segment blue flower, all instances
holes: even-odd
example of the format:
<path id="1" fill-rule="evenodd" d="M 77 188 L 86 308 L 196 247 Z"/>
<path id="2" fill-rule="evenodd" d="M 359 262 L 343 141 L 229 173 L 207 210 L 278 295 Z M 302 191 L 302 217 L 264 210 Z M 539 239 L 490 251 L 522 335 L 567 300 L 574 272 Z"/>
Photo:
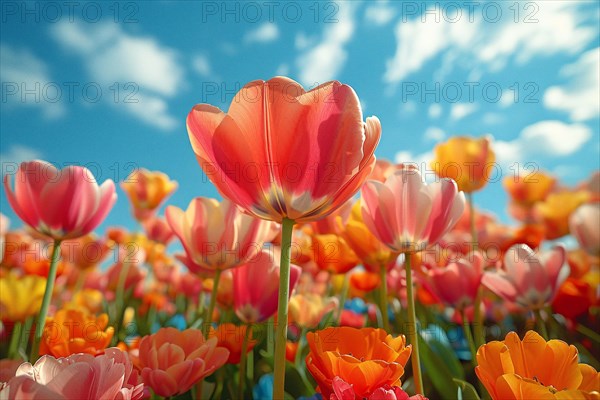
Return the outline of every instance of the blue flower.
<path id="1" fill-rule="evenodd" d="M 273 399 L 273 385 L 274 379 L 273 374 L 265 374 L 259 379 L 258 383 L 254 386 L 253 391 L 253 398 L 257 400 L 269 400 Z"/>

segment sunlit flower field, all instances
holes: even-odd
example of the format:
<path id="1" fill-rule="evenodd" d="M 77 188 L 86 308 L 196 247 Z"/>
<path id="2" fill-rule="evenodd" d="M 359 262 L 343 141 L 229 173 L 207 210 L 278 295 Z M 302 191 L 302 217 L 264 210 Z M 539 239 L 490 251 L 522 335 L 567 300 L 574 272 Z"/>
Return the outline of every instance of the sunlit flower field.
<path id="1" fill-rule="evenodd" d="M 363 115 L 359 98 L 350 85 L 332 81 L 309 90 L 286 76 L 245 84 L 225 112 L 210 104 L 195 104 L 187 116 L 190 150 L 223 199 L 193 197 L 185 210 L 168 203 L 178 184 L 162 172 L 137 169 L 118 185 L 111 180 L 97 182 L 90 170 L 76 165 L 60 169 L 42 160 L 23 161 L 16 172 L 4 176 L 4 192 L 19 222 L 2 216 L 2 262 L 0 272 L 1 399 L 140 399 L 144 398 L 386 400 L 427 399 L 600 399 L 599 348 L 600 172 L 572 188 L 545 171 L 505 177 L 503 181 L 490 183 L 495 163 L 494 145 L 489 137 L 454 136 L 436 145 L 428 177 L 413 163 L 396 164 L 373 155 L 386 129 L 376 116 Z M 511 198 L 507 206 L 519 225 L 506 226 L 478 206 L 477 196 L 492 184 L 501 185 Z M 129 202 L 136 230 L 115 226 L 103 232 L 96 229 L 117 202 Z M 568 238 L 577 245 L 567 247 L 560 241 Z M 177 241 L 181 252 L 169 249 Z"/>
<path id="2" fill-rule="evenodd" d="M 440 1 L 436 0 L 1 0 L 0 11 L 0 400 L 600 400 L 600 1 L 587 0 Z"/>

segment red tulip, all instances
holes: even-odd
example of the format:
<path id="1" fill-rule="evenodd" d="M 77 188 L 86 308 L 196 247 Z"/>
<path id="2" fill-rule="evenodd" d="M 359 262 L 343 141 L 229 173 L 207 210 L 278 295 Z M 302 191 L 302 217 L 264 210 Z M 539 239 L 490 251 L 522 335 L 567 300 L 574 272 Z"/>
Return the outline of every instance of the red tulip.
<path id="1" fill-rule="evenodd" d="M 4 177 L 4 185 L 8 200 L 16 214 L 28 225 L 41 234 L 59 240 L 75 238 L 85 235 L 98 226 L 104 219 L 111 209 L 116 200 L 115 186 L 113 180 L 106 180 L 100 187 L 89 170 L 79 166 L 69 166 L 60 170 L 45 161 L 22 162 L 14 179 L 14 192 L 10 182 L 9 174 Z"/>
<path id="2" fill-rule="evenodd" d="M 254 81 L 247 84 L 235 97 L 226 113 L 208 104 L 197 104 L 188 115 L 187 124 L 190 140 L 201 167 L 219 191 L 249 213 L 261 218 L 281 222 L 285 217 L 300 223 L 318 220 L 337 209 L 356 193 L 370 173 L 375 162 L 374 151 L 381 133 L 380 121 L 374 116 L 363 123 L 359 100 L 352 88 L 337 82 L 329 82 L 307 92 L 295 81 L 281 76 L 267 81 Z"/>
<path id="3" fill-rule="evenodd" d="M 272 253 L 264 250 L 247 263 L 233 270 L 233 287 L 235 311 L 237 316 L 245 323 L 255 323 L 262 322 L 274 315 L 277 310 L 278 300 L 279 276 L 279 256 L 278 252 Z M 290 275 L 290 286 L 289 294 L 290 296 L 299 279 L 301 271 L 301 268 L 295 265 L 291 265 Z"/>

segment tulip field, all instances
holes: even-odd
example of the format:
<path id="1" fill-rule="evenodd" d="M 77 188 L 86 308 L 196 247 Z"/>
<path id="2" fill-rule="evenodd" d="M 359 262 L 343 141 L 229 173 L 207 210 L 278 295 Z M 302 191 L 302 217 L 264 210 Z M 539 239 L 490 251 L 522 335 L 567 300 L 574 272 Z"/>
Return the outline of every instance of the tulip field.
<path id="1" fill-rule="evenodd" d="M 436 176 L 425 179 L 417 164 L 376 159 L 374 153 L 386 129 L 376 116 L 364 116 L 358 96 L 350 85 L 332 81 L 309 90 L 287 77 L 247 82 L 226 111 L 209 104 L 196 104 L 187 115 L 189 150 L 222 198 L 191 197 L 185 210 L 168 203 L 179 184 L 161 172 L 138 168 L 121 182 L 97 182 L 91 170 L 77 165 L 60 169 L 40 159 L 22 162 L 14 173 L 4 176 L 4 194 L 18 219 L 1 218 L 0 319 L 0 399 L 322 399 L 326 400 L 507 399 L 600 399 L 600 291 L 600 171 L 575 186 L 564 185 L 555 175 L 541 170 L 526 176 L 507 176 L 500 182 L 491 182 L 490 171 L 495 162 L 494 143 L 487 137 L 454 136 L 435 145 L 430 169 Z M 491 185 L 501 185 L 511 199 L 507 207 L 516 224 L 506 225 L 478 205 L 478 196 Z M 97 229 L 118 202 L 129 202 L 134 229 L 115 226 L 103 231 Z"/>

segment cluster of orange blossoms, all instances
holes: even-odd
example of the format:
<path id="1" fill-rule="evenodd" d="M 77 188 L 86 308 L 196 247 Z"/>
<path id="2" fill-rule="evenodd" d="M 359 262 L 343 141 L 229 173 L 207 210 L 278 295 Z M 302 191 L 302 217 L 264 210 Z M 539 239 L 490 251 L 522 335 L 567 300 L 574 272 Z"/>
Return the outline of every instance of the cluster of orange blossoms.
<path id="1" fill-rule="evenodd" d="M 23 228 L 9 230 L 9 219 L 0 213 L 0 399 L 66 399 L 219 398 L 359 400 L 417 400 L 431 398 L 553 399 L 600 399 L 599 307 L 600 255 L 600 171 L 573 189 L 546 172 L 504 177 L 502 184 L 509 196 L 508 211 L 517 223 L 508 225 L 475 206 L 475 194 L 491 182 L 495 158 L 491 138 L 454 137 L 436 146 L 431 166 L 439 179 L 425 184 L 416 166 L 375 159 L 374 152 L 383 130 L 377 116 L 364 119 L 358 98 L 351 87 L 333 81 L 307 92 L 292 80 L 280 77 L 247 84 L 226 113 L 208 104 L 195 105 L 187 119 L 190 142 L 201 167 L 225 199 L 194 198 L 185 210 L 165 203 L 179 185 L 163 173 L 139 169 L 119 185 L 129 200 L 139 231 L 113 226 L 101 235 L 93 233 L 117 200 L 117 186 L 109 180 L 99 185 L 86 168 L 73 166 L 60 170 L 43 161 L 23 162 L 14 177 L 4 177 L 5 193 L 15 214 L 25 223 Z M 180 252 L 168 249 L 178 240 Z"/>

